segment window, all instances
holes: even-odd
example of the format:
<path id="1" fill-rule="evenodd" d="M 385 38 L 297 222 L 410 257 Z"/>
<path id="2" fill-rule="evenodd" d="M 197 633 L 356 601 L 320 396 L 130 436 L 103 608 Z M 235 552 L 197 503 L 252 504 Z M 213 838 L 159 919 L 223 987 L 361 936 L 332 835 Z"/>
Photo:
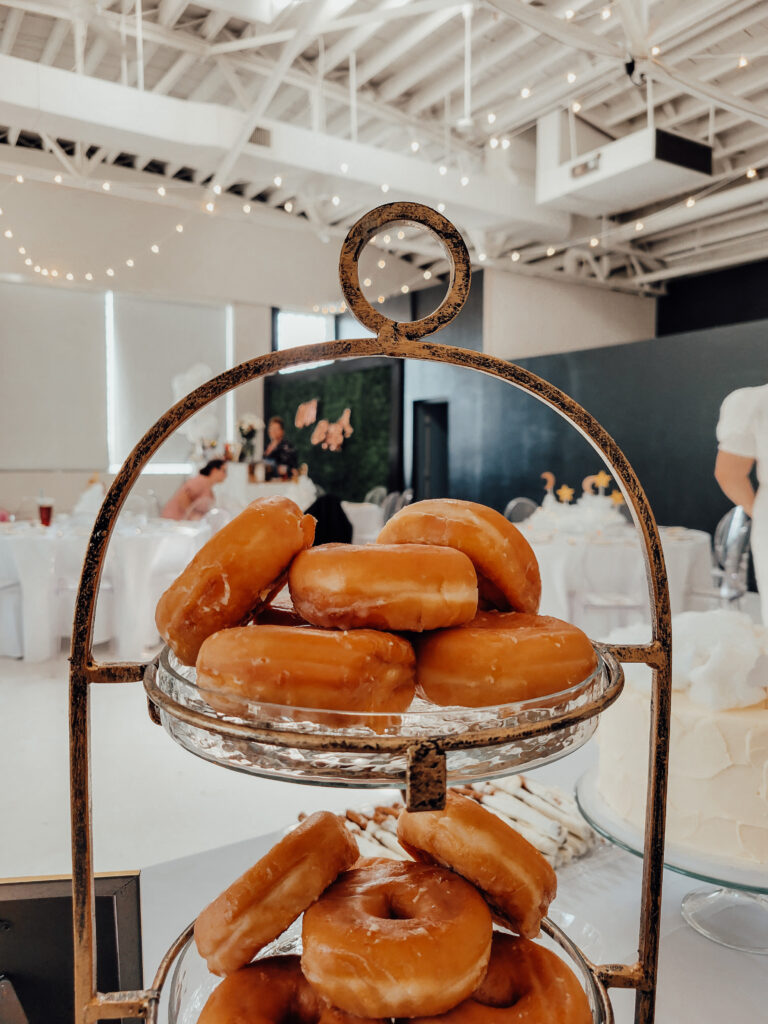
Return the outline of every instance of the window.
<path id="1" fill-rule="evenodd" d="M 334 315 L 311 314 L 283 311 L 278 311 L 276 316 L 274 346 L 276 350 L 280 351 L 308 344 L 315 344 L 335 339 L 335 319 Z M 322 365 L 327 361 L 319 361 L 309 364 L 305 364 L 300 367 L 292 367 L 280 372 L 292 372 L 298 369 L 305 369 Z"/>

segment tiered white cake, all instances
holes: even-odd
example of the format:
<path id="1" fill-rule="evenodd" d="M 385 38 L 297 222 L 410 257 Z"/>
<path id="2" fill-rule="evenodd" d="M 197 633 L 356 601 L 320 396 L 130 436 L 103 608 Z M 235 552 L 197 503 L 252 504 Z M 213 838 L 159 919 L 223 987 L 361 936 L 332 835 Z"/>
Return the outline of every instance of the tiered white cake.
<path id="1" fill-rule="evenodd" d="M 768 630 L 755 626 L 747 616 L 735 611 L 687 612 L 673 618 L 673 688 L 667 824 L 667 842 L 701 856 L 721 858 L 742 868 L 768 864 Z M 599 754 L 598 793 L 615 814 L 641 830 L 644 825 L 650 719 L 650 669 L 644 666 L 624 666 L 628 682 L 620 699 L 601 717 L 598 733 Z M 648 637 L 630 635 L 624 630 L 610 639 L 623 642 L 638 642 Z"/>

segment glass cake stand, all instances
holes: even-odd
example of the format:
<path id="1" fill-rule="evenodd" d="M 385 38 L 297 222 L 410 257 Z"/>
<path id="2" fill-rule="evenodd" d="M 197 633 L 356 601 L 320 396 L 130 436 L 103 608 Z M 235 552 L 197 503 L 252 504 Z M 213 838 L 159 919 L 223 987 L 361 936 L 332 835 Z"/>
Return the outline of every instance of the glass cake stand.
<path id="1" fill-rule="evenodd" d="M 727 947 L 745 952 L 768 955 L 768 866 L 755 868 L 739 867 L 722 859 L 695 854 L 674 843 L 666 841 L 663 866 L 682 875 L 708 883 L 707 887 L 694 889 L 682 899 L 681 914 L 691 927 L 709 939 Z M 643 857 L 643 833 L 621 818 L 604 802 L 597 788 L 598 769 L 595 765 L 579 779 L 576 788 L 576 800 L 582 815 L 597 832 L 617 846 L 639 857 Z"/>
<path id="2" fill-rule="evenodd" d="M 623 670 L 612 654 L 596 646 L 598 665 L 590 676 L 566 690 L 518 703 L 479 708 L 441 707 L 416 698 L 408 710 L 400 714 L 328 711 L 251 701 L 223 691 L 205 691 L 196 685 L 194 668 L 182 665 L 166 647 L 145 677 L 145 689 L 162 725 L 178 744 L 201 758 L 238 771 L 275 779 L 328 786 L 401 787 L 405 784 L 408 745 L 421 740 L 439 741 L 446 751 L 446 770 L 448 784 L 487 779 L 553 762 L 583 745 L 594 733 L 600 712 L 617 698 L 623 686 Z"/>

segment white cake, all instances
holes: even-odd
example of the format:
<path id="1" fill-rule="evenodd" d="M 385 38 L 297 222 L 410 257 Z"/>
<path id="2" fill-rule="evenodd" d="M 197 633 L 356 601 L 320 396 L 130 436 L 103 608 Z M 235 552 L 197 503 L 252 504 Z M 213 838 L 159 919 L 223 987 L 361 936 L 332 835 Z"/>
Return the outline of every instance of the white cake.
<path id="1" fill-rule="evenodd" d="M 699 613 L 689 612 L 673 618 L 673 689 L 667 820 L 667 843 L 695 855 L 720 858 L 745 869 L 768 864 L 768 681 L 765 654 L 768 649 L 768 631 L 753 625 L 746 615 L 725 610 Z M 599 795 L 616 815 L 642 831 L 644 824 L 650 718 L 650 670 L 644 666 L 625 666 L 627 685 L 615 705 L 602 715 L 598 729 L 599 763 L 597 787 Z M 640 640 L 623 632 L 615 641 Z"/>

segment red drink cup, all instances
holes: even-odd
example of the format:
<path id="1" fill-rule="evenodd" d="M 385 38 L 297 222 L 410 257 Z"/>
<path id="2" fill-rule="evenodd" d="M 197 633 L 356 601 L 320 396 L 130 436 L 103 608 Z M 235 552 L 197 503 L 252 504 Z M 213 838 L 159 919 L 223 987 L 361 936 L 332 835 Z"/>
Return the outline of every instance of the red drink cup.
<path id="1" fill-rule="evenodd" d="M 38 508 L 40 521 L 42 525 L 46 527 L 50 526 L 52 521 L 54 504 L 52 499 L 40 499 L 38 502 Z"/>

